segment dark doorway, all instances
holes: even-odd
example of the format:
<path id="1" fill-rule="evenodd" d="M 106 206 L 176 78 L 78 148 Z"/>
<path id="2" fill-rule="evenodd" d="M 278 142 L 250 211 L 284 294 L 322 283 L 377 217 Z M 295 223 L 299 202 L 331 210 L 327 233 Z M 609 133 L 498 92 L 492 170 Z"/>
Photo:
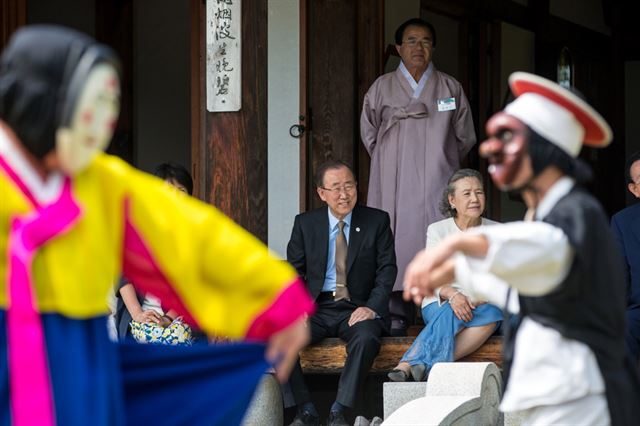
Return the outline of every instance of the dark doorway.
<path id="1" fill-rule="evenodd" d="M 301 31 L 306 39 L 301 57 L 301 90 L 306 90 L 301 96 L 301 111 L 306 129 L 304 137 L 301 163 L 303 192 L 300 199 L 304 200 L 303 211 L 321 206 L 321 202 L 316 194 L 313 173 L 320 164 L 329 159 L 339 159 L 352 165 L 359 183 L 359 197 L 361 202 L 366 201 L 366 190 L 369 170 L 369 158 L 360 141 L 359 118 L 364 93 L 382 71 L 382 42 L 383 2 L 379 0 L 344 1 L 340 0 L 302 0 Z"/>
<path id="2" fill-rule="evenodd" d="M 190 26 L 189 3 L 169 0 L 141 0 L 87 1 L 79 2 L 71 0 L 26 0 L 20 4 L 25 10 L 25 24 L 55 24 L 70 27 L 88 34 L 116 51 L 121 61 L 121 110 L 117 128 L 108 152 L 120 156 L 128 162 L 144 170 L 151 171 L 159 163 L 172 160 L 189 168 L 191 147 L 190 130 Z"/>

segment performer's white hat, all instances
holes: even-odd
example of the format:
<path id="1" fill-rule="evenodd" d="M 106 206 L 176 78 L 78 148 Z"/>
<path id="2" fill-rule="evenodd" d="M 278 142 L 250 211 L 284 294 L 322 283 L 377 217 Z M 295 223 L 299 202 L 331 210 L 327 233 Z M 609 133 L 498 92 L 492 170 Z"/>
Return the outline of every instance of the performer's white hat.
<path id="1" fill-rule="evenodd" d="M 583 144 L 594 147 L 605 147 L 612 141 L 612 133 L 611 129 L 602 116 L 589 105 L 573 93 L 554 82 L 533 74 L 522 72 L 514 72 L 509 78 L 509 83 L 516 100 L 508 105 L 504 111 L 525 123 L 540 135 L 566 152 L 573 157 L 577 157 Z"/>

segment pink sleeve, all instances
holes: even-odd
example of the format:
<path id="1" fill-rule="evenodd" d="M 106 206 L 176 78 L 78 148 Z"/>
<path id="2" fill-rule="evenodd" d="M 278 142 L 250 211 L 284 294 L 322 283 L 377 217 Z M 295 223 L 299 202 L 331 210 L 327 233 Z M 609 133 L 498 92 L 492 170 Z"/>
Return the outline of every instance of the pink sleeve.
<path id="1" fill-rule="evenodd" d="M 296 278 L 292 283 L 285 288 L 270 306 L 256 317 L 248 330 L 246 337 L 252 339 L 265 340 L 273 334 L 285 328 L 301 317 L 305 313 L 311 315 L 314 311 L 314 304 L 303 283 L 300 278 Z"/>

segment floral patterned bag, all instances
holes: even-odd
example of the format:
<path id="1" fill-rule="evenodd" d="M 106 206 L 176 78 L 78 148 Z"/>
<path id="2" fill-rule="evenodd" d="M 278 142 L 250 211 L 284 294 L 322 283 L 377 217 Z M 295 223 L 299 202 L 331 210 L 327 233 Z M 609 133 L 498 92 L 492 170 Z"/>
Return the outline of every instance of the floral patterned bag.
<path id="1" fill-rule="evenodd" d="M 161 325 L 153 323 L 140 323 L 135 321 L 131 321 L 130 326 L 132 336 L 138 343 L 145 343 L 171 345 L 183 345 L 190 346 L 192 343 L 192 332 L 191 327 L 183 322 L 181 318 L 177 318 L 169 325 L 165 327 Z"/>

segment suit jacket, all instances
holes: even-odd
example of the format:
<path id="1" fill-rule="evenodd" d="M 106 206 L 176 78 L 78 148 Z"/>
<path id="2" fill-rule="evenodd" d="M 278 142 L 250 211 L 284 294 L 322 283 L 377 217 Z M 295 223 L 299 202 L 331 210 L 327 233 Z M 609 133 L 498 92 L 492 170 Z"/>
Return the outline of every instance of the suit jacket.
<path id="1" fill-rule="evenodd" d="M 347 285 L 353 304 L 369 307 L 384 319 L 388 319 L 388 309 L 389 297 L 397 273 L 394 240 L 390 227 L 389 215 L 381 210 L 357 205 L 353 211 L 349 231 L 347 262 Z M 305 282 L 314 300 L 318 297 L 324 284 L 327 264 L 329 233 L 328 207 L 323 207 L 296 216 L 291 237 L 287 247 L 287 259 L 296 269 Z"/>
<path id="2" fill-rule="evenodd" d="M 628 308 L 640 308 L 640 202 L 620 211 L 612 217 L 611 226 L 624 258 L 625 269 L 628 288 Z"/>

